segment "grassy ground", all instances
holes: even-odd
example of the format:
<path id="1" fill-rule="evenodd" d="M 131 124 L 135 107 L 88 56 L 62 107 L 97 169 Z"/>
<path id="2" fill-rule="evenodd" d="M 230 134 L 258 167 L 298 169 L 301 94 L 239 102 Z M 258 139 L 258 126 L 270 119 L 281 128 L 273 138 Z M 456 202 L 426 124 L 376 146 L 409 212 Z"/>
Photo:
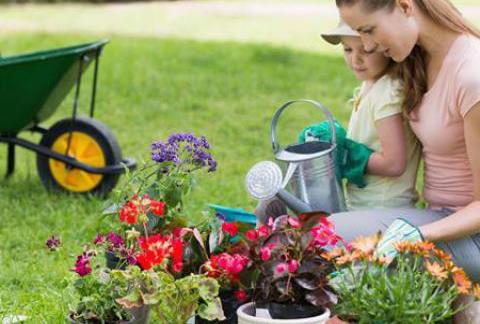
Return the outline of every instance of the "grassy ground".
<path id="1" fill-rule="evenodd" d="M 193 218 L 197 217 L 206 204 L 212 202 L 250 209 L 255 204 L 244 191 L 243 182 L 244 176 L 249 167 L 259 160 L 272 158 L 268 133 L 271 116 L 277 107 L 287 100 L 297 98 L 310 98 L 322 101 L 333 110 L 338 118 L 345 123 L 348 113 L 346 102 L 356 82 L 347 71 L 340 57 L 302 52 L 285 48 L 229 43 L 206 43 L 190 41 L 115 37 L 105 50 L 101 66 L 97 107 L 98 119 L 108 124 L 118 138 L 125 155 L 140 159 L 148 156 L 150 142 L 165 139 L 171 132 L 192 131 L 198 134 L 205 134 L 212 144 L 214 154 L 219 163 L 219 171 L 202 178 L 189 203 L 188 213 Z M 36 173 L 35 158 L 32 153 L 19 149 L 16 174 L 10 180 L 0 182 L 0 206 L 2 225 L 0 229 L 0 314 L 19 313 L 30 315 L 33 323 L 60 323 L 66 313 L 70 296 L 64 288 L 63 277 L 68 276 L 76 255 L 81 249 L 80 244 L 90 240 L 101 225 L 99 214 L 102 202 L 95 199 L 81 198 L 45 192 Z M 91 37 L 39 34 L 0 38 L 3 52 L 8 53 L 59 46 L 90 40 Z M 286 113 L 279 127 L 283 143 L 294 142 L 297 128 L 322 117 L 320 113 L 309 107 L 297 107 Z M 50 234 L 59 234 L 65 245 L 59 253 L 48 253 L 44 247 L 44 242 Z M 49 123 L 56 121 L 70 112 L 71 98 L 68 98 Z M 0 150 L 0 173 L 4 173 L 5 149 Z M 86 95 L 81 102 L 87 104 Z M 26 138 L 39 139 L 26 134 Z"/>

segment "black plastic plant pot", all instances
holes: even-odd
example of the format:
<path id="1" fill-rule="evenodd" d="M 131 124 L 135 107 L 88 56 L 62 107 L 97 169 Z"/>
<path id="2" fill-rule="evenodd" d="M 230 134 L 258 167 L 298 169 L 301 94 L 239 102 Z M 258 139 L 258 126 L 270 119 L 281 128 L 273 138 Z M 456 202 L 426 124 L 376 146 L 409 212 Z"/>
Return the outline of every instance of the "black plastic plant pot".
<path id="1" fill-rule="evenodd" d="M 72 319 L 73 314 L 69 314 L 67 317 L 67 322 L 71 323 L 80 324 L 84 324 L 95 323 L 90 321 L 88 322 L 76 320 L 73 317 Z M 113 322 L 108 322 L 106 323 L 113 324 L 132 324 L 137 323 L 135 320 L 135 318 L 133 318 L 129 320 L 120 320 Z"/>
<path id="2" fill-rule="evenodd" d="M 286 304 L 282 303 L 270 302 L 268 305 L 268 309 L 270 314 L 273 319 L 291 319 L 308 318 L 318 316 L 324 313 L 326 309 L 322 308 L 316 307 L 312 305 L 302 304 Z"/>
<path id="3" fill-rule="evenodd" d="M 226 319 L 222 321 L 208 321 L 203 319 L 198 316 L 196 316 L 195 320 L 195 324 L 213 324 L 211 323 L 220 324 L 237 324 L 238 321 L 236 312 L 239 307 L 245 303 L 247 303 L 249 300 L 243 302 L 239 302 L 234 295 L 233 291 L 224 289 L 220 289 L 219 296 L 221 300 L 224 313 Z M 251 296 L 251 293 L 247 292 L 248 295 Z"/>
<path id="4" fill-rule="evenodd" d="M 127 266 L 127 264 L 126 260 L 123 260 L 118 257 L 114 252 L 108 251 L 105 254 L 106 262 L 106 266 L 110 269 L 125 270 Z"/>

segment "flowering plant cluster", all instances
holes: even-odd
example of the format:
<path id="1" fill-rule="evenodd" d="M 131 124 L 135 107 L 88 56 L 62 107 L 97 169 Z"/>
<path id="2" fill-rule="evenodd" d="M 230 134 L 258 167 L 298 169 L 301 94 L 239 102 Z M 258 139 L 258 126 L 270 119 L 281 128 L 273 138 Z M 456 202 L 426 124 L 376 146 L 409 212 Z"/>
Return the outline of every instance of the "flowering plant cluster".
<path id="1" fill-rule="evenodd" d="M 247 232 L 246 237 L 253 269 L 256 269 L 254 299 L 256 303 L 268 308 L 272 317 L 277 318 L 309 317 L 323 313 L 325 309 L 336 303 L 336 296 L 328 285 L 327 276 L 333 269 L 333 264 L 323 257 L 327 247 L 336 246 L 341 239 L 334 231 L 333 224 L 327 219 L 326 215 L 317 213 L 295 217 L 285 215 L 278 218 L 274 221 L 270 220 L 267 224 Z M 299 313 L 293 311 L 297 306 Z"/>
<path id="2" fill-rule="evenodd" d="M 223 290 L 232 292 L 238 303 L 244 303 L 249 299 L 249 295 L 247 291 L 251 288 L 251 284 L 249 272 L 249 267 L 251 264 L 248 254 L 248 248 L 241 236 L 241 232 L 237 223 L 233 222 L 222 222 L 218 233 L 217 242 L 211 244 L 209 254 L 209 258 L 201 267 L 202 271 L 208 276 L 217 280 Z"/>
<path id="3" fill-rule="evenodd" d="M 152 145 L 152 160 L 142 169 L 129 175 L 125 185 L 118 193 L 108 213 L 113 216 L 111 227 L 107 233 L 98 233 L 94 239 L 77 258 L 73 270 L 76 274 L 75 284 L 80 287 L 93 282 L 103 282 L 106 276 L 116 280 L 110 280 L 109 288 L 115 292 L 109 295 L 101 294 L 103 286 L 91 285 L 91 289 L 77 290 L 81 301 L 104 297 L 112 312 L 118 312 L 117 320 L 128 318 L 126 315 L 136 314 L 136 309 L 151 307 L 164 323 L 183 323 L 190 317 L 196 314 L 208 320 L 223 319 L 222 305 L 218 297 L 219 289 L 218 281 L 201 272 L 200 267 L 208 258 L 204 234 L 197 228 L 186 227 L 187 219 L 180 214 L 183 202 L 184 195 L 190 191 L 193 172 L 206 167 L 210 173 L 216 169 L 216 162 L 208 151 L 210 147 L 205 137 L 196 138 L 191 134 L 173 134 L 166 143 L 158 142 Z M 87 321 L 87 314 L 102 321 L 104 312 L 98 314 L 91 304 L 86 307 L 76 307 L 72 312 L 72 317 Z M 98 255 L 106 255 L 107 267 L 94 261 Z"/>
<path id="4" fill-rule="evenodd" d="M 133 316 L 126 309 L 116 302 L 117 299 L 123 297 L 127 292 L 128 285 L 124 279 L 111 273 L 111 272 L 100 265 L 97 256 L 97 252 L 87 246 L 82 253 L 77 258 L 74 269 L 78 276 L 75 277 L 72 286 L 78 295 L 79 299 L 75 306 L 70 310 L 69 318 L 79 323 L 114 323 L 120 321 L 130 320 Z"/>
<path id="5" fill-rule="evenodd" d="M 343 319 L 363 323 L 375 321 L 382 321 L 390 323 L 439 323 L 450 318 L 462 308 L 453 306 L 456 299 L 461 295 L 472 294 L 480 299 L 480 288 L 478 284 L 474 286 L 462 269 L 454 265 L 450 256 L 430 242 L 399 242 L 394 245 L 399 254 L 392 260 L 379 256 L 374 253 L 380 238 L 380 234 L 369 237 L 361 237 L 350 243 L 347 248 L 337 248 L 328 253 L 324 254 L 325 258 L 331 260 L 336 264 L 338 271 L 330 281 L 340 299 L 335 310 Z"/>

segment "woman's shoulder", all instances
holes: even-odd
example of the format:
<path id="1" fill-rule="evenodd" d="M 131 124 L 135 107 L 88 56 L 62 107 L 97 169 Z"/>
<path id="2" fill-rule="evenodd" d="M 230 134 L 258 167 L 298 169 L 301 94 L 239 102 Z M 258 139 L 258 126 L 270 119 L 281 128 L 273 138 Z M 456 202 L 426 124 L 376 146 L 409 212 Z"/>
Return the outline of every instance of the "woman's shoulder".
<path id="1" fill-rule="evenodd" d="M 472 77 L 480 79 L 480 38 L 472 35 L 461 35 L 457 41 L 453 50 L 452 55 L 452 59 L 450 63 L 455 70 L 453 75 L 457 75 L 458 77 L 462 78 L 466 77 L 470 79 Z"/>
<path id="2" fill-rule="evenodd" d="M 458 50 L 454 53 L 455 59 L 453 64 L 454 70 L 451 70 L 449 74 L 453 76 L 455 84 L 453 88 L 457 97 L 457 101 L 460 106 L 460 111 L 463 116 L 467 113 L 472 106 L 480 100 L 480 38 L 470 35 L 462 35 L 461 43 L 456 45 Z"/>

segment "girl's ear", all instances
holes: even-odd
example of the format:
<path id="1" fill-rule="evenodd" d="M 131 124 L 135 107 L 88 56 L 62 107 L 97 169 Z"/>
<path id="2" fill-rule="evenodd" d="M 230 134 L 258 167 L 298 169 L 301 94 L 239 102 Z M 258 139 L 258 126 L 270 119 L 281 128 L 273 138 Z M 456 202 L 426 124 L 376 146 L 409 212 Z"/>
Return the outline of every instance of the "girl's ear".
<path id="1" fill-rule="evenodd" d="M 396 5 L 401 12 L 407 16 L 407 17 L 412 15 L 414 7 L 413 0 L 396 0 Z"/>

